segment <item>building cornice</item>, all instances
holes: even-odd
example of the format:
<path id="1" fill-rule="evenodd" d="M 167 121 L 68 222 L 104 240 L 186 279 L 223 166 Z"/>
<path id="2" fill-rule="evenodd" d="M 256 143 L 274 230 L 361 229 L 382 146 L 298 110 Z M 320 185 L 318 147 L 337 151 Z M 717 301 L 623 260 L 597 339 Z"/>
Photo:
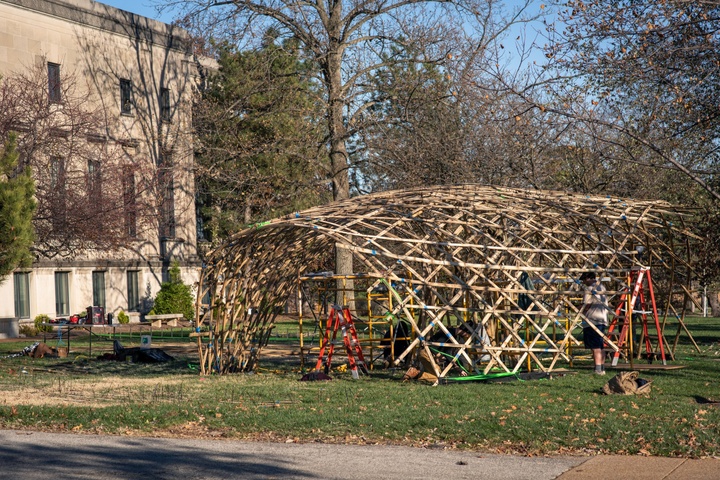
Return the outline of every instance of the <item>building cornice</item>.
<path id="1" fill-rule="evenodd" d="M 188 52 L 190 43 L 189 35 L 182 28 L 125 11 L 91 0 L 0 0 L 0 4 L 6 4 L 57 18 L 80 25 L 94 27 L 115 34 L 130 38 L 135 41 L 140 41 L 182 52 Z"/>
<path id="2" fill-rule="evenodd" d="M 66 269 L 81 268 L 99 270 L 106 270 L 110 268 L 134 269 L 139 269 L 147 267 L 154 268 L 161 268 L 167 263 L 159 258 L 152 258 L 150 259 L 107 259 L 103 260 L 93 259 L 64 259 L 60 260 L 40 259 L 33 262 L 32 268 Z M 201 260 L 195 255 L 190 258 L 184 259 L 172 259 L 178 262 L 179 267 L 190 268 L 199 268 L 202 264 Z M 26 271 L 21 268 L 16 271 Z"/>

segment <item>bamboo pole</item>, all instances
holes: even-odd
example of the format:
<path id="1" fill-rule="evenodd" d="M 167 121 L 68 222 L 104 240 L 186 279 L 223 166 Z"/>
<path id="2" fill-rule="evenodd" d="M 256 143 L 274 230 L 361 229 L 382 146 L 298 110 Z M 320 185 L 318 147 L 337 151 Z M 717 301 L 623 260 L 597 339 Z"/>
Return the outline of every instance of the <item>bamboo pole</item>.
<path id="1" fill-rule="evenodd" d="M 386 279 L 387 284 L 399 286 L 389 297 L 389 314 L 406 316 L 413 329 L 411 347 L 398 355 L 399 361 L 420 348 L 429 355 L 427 338 L 435 329 L 449 336 L 451 347 L 463 361 L 478 366 L 482 355 L 485 374 L 495 366 L 505 371 L 536 368 L 549 372 L 562 360 L 571 359 L 569 347 L 579 343 L 572 333 L 583 318 L 579 312 L 577 279 L 582 272 L 598 272 L 608 281 L 607 293 L 611 298 L 624 290 L 628 271 L 641 263 L 635 245 L 643 245 L 654 277 L 664 279 L 657 297 L 663 299 L 665 313 L 674 312 L 689 335 L 683 320 L 686 308 L 673 304 L 675 288 L 689 292 L 692 273 L 691 252 L 698 237 L 691 231 L 692 210 L 664 202 L 474 185 L 459 185 L 450 187 L 433 186 L 369 195 L 313 208 L 254 226 L 232 236 L 226 243 L 208 253 L 198 287 L 196 327 L 209 334 L 197 340 L 203 374 L 232 372 L 254 367 L 269 336 L 277 314 L 276 310 L 294 291 L 302 310 L 302 299 L 297 284 L 308 279 L 307 273 L 327 268 L 325 263 L 335 246 L 351 252 L 358 274 L 322 278 L 321 283 L 336 282 L 335 293 L 344 304 L 355 290 L 341 286 L 357 281 Z M 458 342 L 450 330 L 455 320 L 466 325 L 470 319 L 477 325 L 470 342 Z M 519 278 L 525 272 L 538 288 L 529 291 L 520 284 Z M 207 305 L 200 305 L 201 292 L 209 292 L 211 298 Z M 436 374 L 446 375 L 449 367 L 440 368 L 430 359 Z M 518 304 L 519 294 L 530 299 L 527 308 Z M 484 342 L 479 331 L 492 332 L 492 338 Z M 298 313 L 302 346 L 303 312 Z"/>

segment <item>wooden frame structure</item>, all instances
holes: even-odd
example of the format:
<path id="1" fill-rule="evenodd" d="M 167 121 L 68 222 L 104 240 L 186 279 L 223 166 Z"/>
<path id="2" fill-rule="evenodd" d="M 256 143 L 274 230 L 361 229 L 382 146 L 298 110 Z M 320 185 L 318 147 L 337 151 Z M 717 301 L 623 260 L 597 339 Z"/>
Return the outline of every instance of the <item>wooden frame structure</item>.
<path id="1" fill-rule="evenodd" d="M 276 314 L 296 291 L 298 277 L 327 267 L 337 248 L 352 252 L 355 270 L 378 285 L 383 283 L 393 297 L 391 314 L 400 315 L 413 325 L 415 341 L 397 360 L 424 350 L 433 359 L 439 349 L 453 362 L 434 362 L 437 377 L 448 376 L 459 361 L 480 374 L 496 369 L 511 373 L 527 367 L 551 372 L 560 361 L 569 361 L 568 346 L 580 344 L 573 334 L 583 318 L 579 311 L 583 288 L 577 278 L 585 271 L 595 271 L 602 277 L 611 299 L 626 287 L 629 270 L 640 265 L 652 268 L 660 308 L 666 316 L 683 319 L 692 294 L 691 246 L 695 238 L 688 223 L 692 211 L 658 201 L 638 201 L 618 198 L 473 185 L 461 185 L 383 192 L 318 207 L 257 225 L 238 233 L 209 255 L 199 283 L 196 323 L 202 374 L 223 373 L 252 369 L 270 333 Z M 608 339 L 611 348 L 618 348 Z"/>

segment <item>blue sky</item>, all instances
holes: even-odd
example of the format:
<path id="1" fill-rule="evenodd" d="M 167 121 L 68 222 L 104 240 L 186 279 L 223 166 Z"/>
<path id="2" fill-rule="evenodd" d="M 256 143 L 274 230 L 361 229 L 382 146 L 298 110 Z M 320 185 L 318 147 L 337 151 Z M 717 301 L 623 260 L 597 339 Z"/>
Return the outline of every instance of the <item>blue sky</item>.
<path id="1" fill-rule="evenodd" d="M 173 16 L 171 12 L 165 12 L 163 16 L 159 16 L 154 5 L 166 3 L 166 0 L 96 0 L 105 4 L 140 15 L 169 23 L 173 21 Z M 538 23 L 528 28 L 528 42 L 536 38 L 532 28 L 543 28 L 542 24 Z M 531 60 L 535 60 L 539 63 L 544 63 L 544 58 L 541 51 L 534 51 Z M 544 2 L 541 0 L 534 0 L 529 12 L 536 12 L 540 11 L 540 5 Z M 506 0 L 506 5 L 510 9 L 519 4 L 523 4 L 525 0 Z M 520 31 L 520 27 L 516 27 L 508 36 L 508 42 L 515 38 Z M 537 39 L 542 46 L 542 39 Z"/>
<path id="2" fill-rule="evenodd" d="M 167 22 L 172 21 L 172 16 L 167 14 L 161 17 L 157 13 L 154 6 L 158 3 L 151 0 L 99 0 L 99 2 L 127 11 L 147 17 Z"/>

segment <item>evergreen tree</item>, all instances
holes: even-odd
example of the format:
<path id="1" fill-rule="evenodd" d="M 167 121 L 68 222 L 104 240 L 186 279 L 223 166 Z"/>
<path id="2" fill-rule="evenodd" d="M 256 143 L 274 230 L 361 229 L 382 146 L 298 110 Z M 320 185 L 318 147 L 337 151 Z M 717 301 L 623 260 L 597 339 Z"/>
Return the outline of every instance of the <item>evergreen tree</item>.
<path id="1" fill-rule="evenodd" d="M 199 150 L 196 158 L 202 217 L 210 240 L 217 241 L 251 223 L 264 220 L 320 203 L 329 197 L 329 192 L 323 184 L 323 155 L 321 146 L 324 138 L 321 113 L 317 104 L 318 93 L 309 79 L 309 65 L 301 59 L 297 43 L 291 40 L 278 44 L 270 31 L 262 47 L 255 51 L 239 51 L 227 45 L 219 46 L 219 72 L 211 77 L 196 110 L 195 123 L 199 139 Z"/>
<path id="2" fill-rule="evenodd" d="M 165 314 L 182 313 L 187 320 L 192 320 L 194 317 L 194 298 L 190 286 L 182 282 L 179 265 L 175 262 L 169 270 L 169 282 L 163 282 L 154 303 L 153 310 L 154 314 Z"/>
<path id="3" fill-rule="evenodd" d="M 0 161 L 0 279 L 7 275 L 19 266 L 29 265 L 32 260 L 30 249 L 33 243 L 34 237 L 32 218 L 35 209 L 34 190 L 34 181 L 28 168 L 22 169 L 18 167 L 18 160 L 19 156 L 16 150 L 16 138 L 14 134 L 10 134 L 5 144 Z"/>

